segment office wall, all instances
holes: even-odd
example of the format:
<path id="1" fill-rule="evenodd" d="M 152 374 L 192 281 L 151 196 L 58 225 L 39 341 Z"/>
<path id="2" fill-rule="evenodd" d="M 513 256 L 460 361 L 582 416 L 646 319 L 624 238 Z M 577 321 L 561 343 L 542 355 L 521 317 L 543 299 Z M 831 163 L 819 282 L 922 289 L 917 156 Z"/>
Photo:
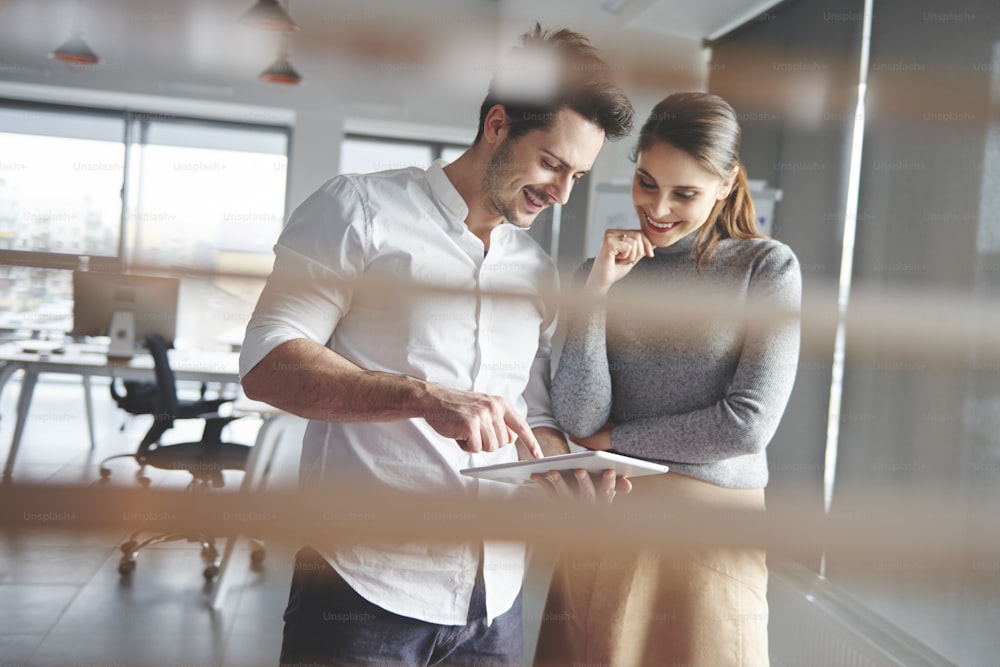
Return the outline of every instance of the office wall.
<path id="1" fill-rule="evenodd" d="M 743 131 L 741 154 L 750 178 L 761 179 L 783 193 L 776 207 L 773 236 L 792 247 L 801 263 L 806 306 L 833 316 L 837 308 L 835 286 L 840 271 L 852 124 L 856 104 L 862 27 L 863 0 L 800 0 L 775 7 L 712 44 L 709 89 L 729 100 L 738 113 Z M 770 498 L 802 492 L 820 509 L 835 331 L 821 334 L 801 356 L 795 387 L 781 425 L 768 450 L 771 471 Z"/>
<path id="2" fill-rule="evenodd" d="M 998 181 L 996 107 L 1000 12 L 995 2 L 970 0 L 944 4 L 927 0 L 876 0 L 872 33 L 868 123 L 863 156 L 857 247 L 855 255 L 855 285 L 890 302 L 897 290 L 918 294 L 925 301 L 929 316 L 951 303 L 974 299 L 995 313 L 998 284 L 996 189 Z M 894 493 L 914 492 L 991 508 L 1000 497 L 1000 385 L 995 362 L 980 363 L 977 349 L 962 349 L 944 365 L 931 356 L 900 360 L 890 347 L 867 344 L 849 353 L 844 386 L 844 411 L 857 417 L 843 426 L 834 505 L 866 489 Z M 955 566 L 941 576 L 918 554 L 904 561 L 874 562 L 862 572 L 849 571 L 835 560 L 830 565 L 831 577 L 851 582 L 853 594 L 960 665 L 989 664 L 1000 651 L 1000 605 L 1000 562 L 965 556 L 962 543 L 954 545 Z M 858 337 L 848 330 L 849 344 Z"/>
<path id="3" fill-rule="evenodd" d="M 1000 279 L 1000 222 L 996 213 L 1000 136 L 995 127 L 1000 79 L 1000 8 L 988 1 L 874 0 L 867 108 L 853 272 L 853 293 L 894 305 L 894 298 L 920 298 L 931 321 L 944 306 L 974 301 L 995 312 Z M 834 309 L 833 292 L 809 292 L 833 284 L 840 269 L 849 142 L 861 36 L 863 1 L 799 0 L 785 3 L 713 44 L 710 89 L 730 98 L 744 116 L 744 159 L 752 177 L 765 178 L 785 194 L 776 211 L 776 236 L 793 247 L 802 261 L 807 299 L 821 310 Z M 1000 389 L 996 364 L 981 349 L 961 348 L 945 361 L 930 352 L 902 357 L 897 343 L 877 344 L 848 327 L 836 473 L 831 513 L 846 512 L 847 501 L 870 496 L 893 499 L 904 493 L 968 504 L 969 509 L 992 506 L 1000 496 Z M 825 571 L 830 581 L 845 587 L 857 601 L 959 665 L 991 665 L 999 649 L 1000 562 L 968 555 L 960 542 L 943 572 L 917 552 L 907 559 L 853 558 L 828 554 Z M 795 392 L 772 448 L 773 493 L 804 483 L 819 490 L 830 380 L 830 357 L 803 357 Z M 928 539 L 935 540 L 935 525 L 928 525 Z"/>

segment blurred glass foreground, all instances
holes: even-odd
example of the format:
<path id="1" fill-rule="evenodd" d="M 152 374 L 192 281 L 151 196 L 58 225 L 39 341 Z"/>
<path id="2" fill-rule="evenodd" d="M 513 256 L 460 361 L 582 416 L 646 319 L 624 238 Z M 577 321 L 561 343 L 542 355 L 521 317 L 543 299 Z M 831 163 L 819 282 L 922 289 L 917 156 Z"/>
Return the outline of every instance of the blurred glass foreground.
<path id="1" fill-rule="evenodd" d="M 889 602 L 881 609 L 856 595 L 854 587 L 866 587 L 871 599 L 904 599 L 927 613 L 954 605 L 987 619 L 996 599 L 1000 565 L 1000 533 L 996 529 L 996 505 L 1000 491 L 1000 461 L 954 456 L 955 441 L 965 434 L 977 434 L 995 444 L 996 432 L 983 420 L 998 419 L 997 407 L 972 403 L 955 416 L 936 392 L 941 383 L 995 383 L 1000 364 L 1000 309 L 995 304 L 910 289 L 874 296 L 858 290 L 848 315 L 850 371 L 869 374 L 875 382 L 898 382 L 900 392 L 940 401 L 917 423 L 907 423 L 891 406 L 901 395 L 875 396 L 864 413 L 843 413 L 840 422 L 845 432 L 832 489 L 824 484 L 823 439 L 786 433 L 771 446 L 767 513 L 761 514 L 711 511 L 704 508 L 662 507 L 639 497 L 619 497 L 612 507 L 557 502 L 528 491 L 509 502 L 437 495 L 395 495 L 364 488 L 337 488 L 322 492 L 276 487 L 266 492 L 193 494 L 175 490 L 135 489 L 122 486 L 27 484 L 16 481 L 0 487 L 0 532 L 13 536 L 49 531 L 81 533 L 148 529 L 157 531 L 196 530 L 222 536 L 251 534 L 277 545 L 386 538 L 527 540 L 539 554 L 617 545 L 626 550 L 645 545 L 665 551 L 708 545 L 753 546 L 768 548 L 772 579 L 772 642 L 776 655 L 801 655 L 818 650 L 816 662 L 786 664 L 855 664 L 829 654 L 876 645 L 884 660 L 857 664 L 949 664 L 892 616 Z M 672 324 L 737 318 L 749 321 L 800 316 L 803 336 L 799 375 L 821 368 L 837 313 L 813 306 L 826 295 L 807 292 L 801 314 L 779 311 L 762 304 L 734 304 L 711 292 L 656 292 L 619 293 L 607 305 L 610 317 L 636 318 L 655 330 L 669 331 Z M 371 281 L 355 286 L 414 309 L 423 298 L 441 302 L 459 292 L 451 287 Z M 562 295 L 541 295 L 559 301 L 563 313 L 594 305 L 594 299 L 568 290 Z M 955 580 L 975 589 L 956 602 L 951 598 Z M 482 292 L 480 298 L 526 300 L 521 294 Z M 931 449 L 916 447 L 914 439 L 935 444 Z M 966 480 L 956 493 L 955 479 Z"/>

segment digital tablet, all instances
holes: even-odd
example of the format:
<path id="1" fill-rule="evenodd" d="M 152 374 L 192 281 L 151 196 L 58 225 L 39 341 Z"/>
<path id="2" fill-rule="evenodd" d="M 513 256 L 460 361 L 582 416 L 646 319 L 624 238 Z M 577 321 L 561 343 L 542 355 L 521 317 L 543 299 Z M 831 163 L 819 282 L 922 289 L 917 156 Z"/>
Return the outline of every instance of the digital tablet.
<path id="1" fill-rule="evenodd" d="M 665 465 L 653 463 L 610 452 L 589 450 L 537 459 L 512 462 L 464 469 L 459 471 L 464 475 L 490 480 L 522 485 L 536 485 L 531 479 L 532 474 L 543 474 L 555 470 L 571 475 L 578 469 L 588 470 L 592 475 L 599 475 L 608 469 L 614 469 L 618 476 L 638 477 L 646 475 L 667 473 L 668 469 Z"/>

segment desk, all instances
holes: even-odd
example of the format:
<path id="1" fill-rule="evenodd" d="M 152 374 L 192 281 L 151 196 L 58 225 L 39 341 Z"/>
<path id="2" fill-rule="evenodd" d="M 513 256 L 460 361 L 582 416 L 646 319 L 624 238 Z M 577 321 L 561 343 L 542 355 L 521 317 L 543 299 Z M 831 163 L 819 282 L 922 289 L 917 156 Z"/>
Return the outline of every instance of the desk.
<path id="1" fill-rule="evenodd" d="M 288 435 L 288 431 L 298 428 L 297 437 L 301 441 L 301 429 L 305 426 L 305 421 L 270 405 L 249 399 L 242 395 L 233 403 L 234 413 L 249 413 L 259 415 L 263 420 L 257 435 L 255 443 L 249 455 L 239 493 L 265 490 L 275 454 L 280 441 Z M 230 586 L 232 553 L 239 535 L 228 535 L 210 605 L 213 610 L 221 609 L 225 601 Z"/>
<path id="2" fill-rule="evenodd" d="M 40 373 L 58 373 L 82 376 L 84 385 L 87 417 L 91 448 L 95 447 L 90 392 L 90 378 L 94 376 L 115 377 L 131 380 L 155 380 L 152 358 L 146 354 L 140 354 L 128 360 L 111 360 L 95 346 L 68 343 L 63 353 L 44 354 L 24 351 L 20 342 L 0 344 L 0 393 L 15 372 L 20 369 L 24 371 L 17 407 L 16 421 L 10 449 L 3 471 L 3 481 L 10 480 L 37 380 Z M 177 350 L 170 350 L 170 364 L 178 381 L 238 383 L 238 353 Z"/>

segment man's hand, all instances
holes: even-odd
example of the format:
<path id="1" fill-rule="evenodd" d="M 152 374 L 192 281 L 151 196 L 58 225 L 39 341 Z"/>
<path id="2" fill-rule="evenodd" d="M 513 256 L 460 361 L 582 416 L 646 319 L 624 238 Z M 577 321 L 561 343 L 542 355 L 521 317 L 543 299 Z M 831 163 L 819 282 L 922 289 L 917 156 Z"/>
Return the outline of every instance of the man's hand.
<path id="1" fill-rule="evenodd" d="M 633 487 L 628 477 L 616 477 L 614 469 L 604 470 L 596 487 L 589 472 L 583 469 L 579 469 L 573 472 L 574 483 L 570 484 L 559 471 L 551 471 L 544 475 L 536 474 L 531 477 L 543 490 L 549 497 L 568 499 L 576 499 L 588 502 L 603 502 L 609 504 L 613 501 L 617 493 L 628 494 Z"/>
<path id="2" fill-rule="evenodd" d="M 540 446 L 524 418 L 503 398 L 499 396 L 456 390 L 429 383 L 427 387 L 427 408 L 423 416 L 430 426 L 441 435 L 456 440 L 462 450 L 472 453 L 495 451 L 519 439 L 533 458 L 541 458 L 543 454 Z"/>

